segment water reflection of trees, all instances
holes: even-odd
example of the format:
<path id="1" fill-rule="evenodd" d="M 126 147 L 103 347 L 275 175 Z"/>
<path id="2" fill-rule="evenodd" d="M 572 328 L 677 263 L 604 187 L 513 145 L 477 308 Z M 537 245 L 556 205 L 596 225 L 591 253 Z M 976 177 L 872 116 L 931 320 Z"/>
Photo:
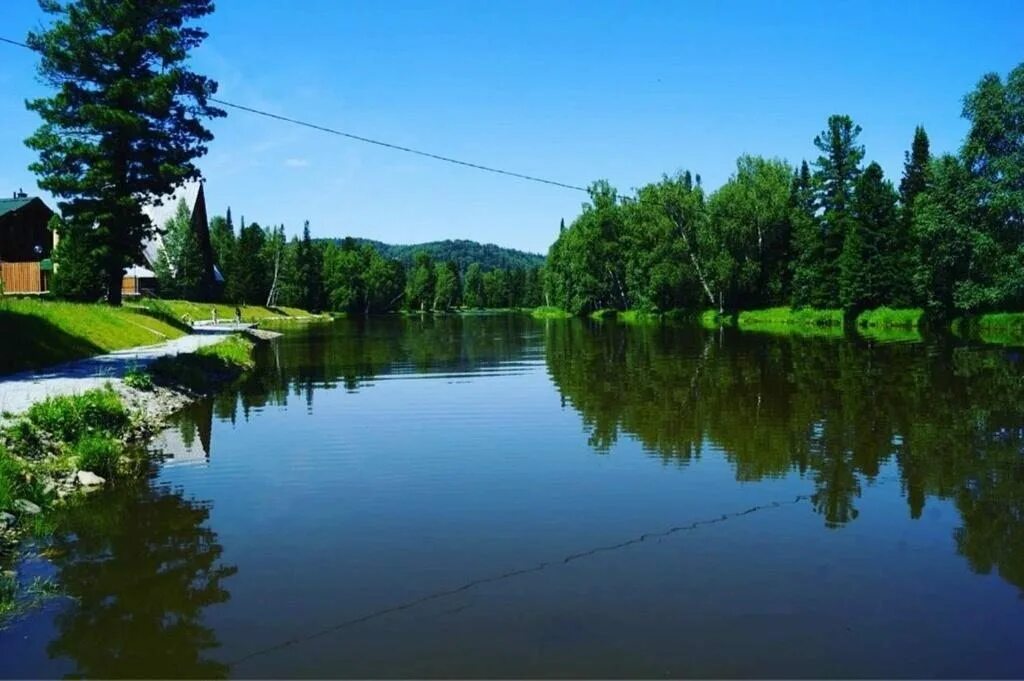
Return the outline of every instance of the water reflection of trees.
<path id="1" fill-rule="evenodd" d="M 977 571 L 995 570 L 1024 589 L 1024 373 L 1019 355 L 1002 349 L 971 347 L 952 343 L 876 345 L 864 342 L 729 334 L 723 337 L 692 329 L 661 326 L 640 328 L 574 323 L 550 326 L 545 340 L 549 374 L 565 400 L 579 411 L 592 446 L 606 451 L 623 432 L 637 438 L 649 451 L 665 460 L 685 464 L 713 444 L 732 462 L 738 480 L 751 481 L 799 472 L 813 482 L 813 506 L 833 528 L 856 519 L 863 485 L 877 478 L 883 465 L 894 463 L 912 516 L 920 517 L 928 495 L 954 501 L 963 521 L 955 536 L 957 548 Z"/>
<path id="2" fill-rule="evenodd" d="M 222 549 L 214 532 L 205 525 L 210 511 L 206 505 L 185 499 L 179 492 L 144 480 L 89 497 L 62 512 L 50 553 L 62 589 L 70 598 L 68 607 L 56 617 L 57 635 L 48 648 L 50 656 L 71 658 L 77 676 L 106 678 L 179 677 L 219 678 L 228 675 L 227 667 L 206 657 L 218 644 L 213 630 L 203 625 L 203 610 L 209 606 L 230 599 L 223 583 L 236 569 L 220 564 Z"/>
<path id="3" fill-rule="evenodd" d="M 349 320 L 327 325 L 312 326 L 300 333 L 287 333 L 274 343 L 261 347 L 256 369 L 236 392 L 227 391 L 214 401 L 214 410 L 218 418 L 235 420 L 240 405 L 244 412 L 269 405 L 281 405 L 296 397 L 312 408 L 316 388 L 340 388 L 357 391 L 382 374 L 409 373 L 459 373 L 493 369 L 521 359 L 530 342 L 540 346 L 537 325 L 527 315 L 401 316 Z"/>

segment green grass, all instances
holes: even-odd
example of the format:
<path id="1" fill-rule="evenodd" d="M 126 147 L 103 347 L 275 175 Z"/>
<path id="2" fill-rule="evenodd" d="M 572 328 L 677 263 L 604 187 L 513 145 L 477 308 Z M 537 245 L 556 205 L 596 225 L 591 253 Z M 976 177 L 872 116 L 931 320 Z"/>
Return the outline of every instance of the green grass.
<path id="1" fill-rule="evenodd" d="M 203 321 L 212 319 L 212 311 L 216 308 L 218 320 L 222 322 L 230 322 L 234 320 L 236 306 L 229 303 L 206 303 L 177 300 L 144 299 L 131 305 L 150 310 L 159 315 L 179 320 Z M 243 305 L 239 306 L 243 322 L 256 323 L 268 320 L 314 317 L 311 313 L 297 308 L 283 307 L 268 308 L 264 306 Z"/>
<path id="2" fill-rule="evenodd" d="M 153 389 L 154 385 L 151 375 L 146 370 L 136 366 L 131 366 L 125 373 L 123 380 L 125 385 L 136 390 L 145 391 L 149 391 Z"/>
<path id="3" fill-rule="evenodd" d="M 198 352 L 158 359 L 150 365 L 150 372 L 157 384 L 185 389 L 195 393 L 206 393 L 216 386 L 232 379 L 253 366 L 253 343 L 240 336 L 231 336 L 216 344 L 202 348 Z"/>
<path id="4" fill-rule="evenodd" d="M 723 326 L 731 326 L 735 324 L 735 317 L 725 314 L 720 313 L 714 309 L 709 309 L 700 313 L 698 320 L 701 326 L 707 329 L 717 329 Z"/>
<path id="5" fill-rule="evenodd" d="M 108 387 L 84 392 L 80 394 L 56 396 L 32 405 L 25 415 L 26 420 L 52 441 L 72 444 L 89 435 L 102 435 L 110 437 L 122 437 L 130 425 L 130 415 L 114 390 Z"/>
<path id="6" fill-rule="evenodd" d="M 976 339 L 989 344 L 1012 346 L 1024 345 L 1024 313 L 1012 312 L 1001 312 L 984 314 L 979 316 L 954 320 L 952 327 L 955 334 Z"/>
<path id="7" fill-rule="evenodd" d="M 624 323 L 631 324 L 647 324 L 662 321 L 662 315 L 656 312 L 634 309 L 617 312 L 617 320 Z"/>
<path id="8" fill-rule="evenodd" d="M 573 316 L 568 312 L 560 308 L 552 306 L 540 306 L 532 310 L 531 314 L 534 318 L 541 319 L 568 319 Z"/>
<path id="9" fill-rule="evenodd" d="M 826 309 L 822 310 L 807 308 L 776 307 L 767 309 L 746 311 L 740 312 L 737 318 L 737 324 L 741 330 L 761 326 L 829 327 L 843 327 L 843 311 L 836 309 Z"/>
<path id="10" fill-rule="evenodd" d="M 81 470 L 90 471 L 108 479 L 115 477 L 118 471 L 118 464 L 123 448 L 120 442 L 108 436 L 102 435 L 89 435 L 82 438 L 74 445 L 73 452 L 77 466 Z"/>
<path id="11" fill-rule="evenodd" d="M 105 305 L 60 302 L 38 298 L 18 298 L 2 297 L 0 301 L 0 335 L 6 348 L 18 348 L 17 352 L 0 352 L 0 374 L 47 367 L 67 361 L 136 346 L 157 344 L 185 335 L 187 330 L 147 311 L 129 307 L 113 308 Z"/>
<path id="12" fill-rule="evenodd" d="M 24 464 L 11 455 L 4 446 L 0 444 L 0 511 L 11 508 L 14 500 L 21 497 L 23 493 L 23 480 Z"/>
<path id="13" fill-rule="evenodd" d="M 924 310 L 920 308 L 897 308 L 881 307 L 876 309 L 863 312 L 856 318 L 856 323 L 859 328 L 912 329 L 918 328 L 924 315 Z"/>

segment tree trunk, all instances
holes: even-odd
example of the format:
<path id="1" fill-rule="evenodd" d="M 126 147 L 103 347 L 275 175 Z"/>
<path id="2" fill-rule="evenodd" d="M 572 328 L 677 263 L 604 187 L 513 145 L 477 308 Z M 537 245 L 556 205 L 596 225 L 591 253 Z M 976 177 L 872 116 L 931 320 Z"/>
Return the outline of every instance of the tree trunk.
<path id="1" fill-rule="evenodd" d="M 124 268 L 118 264 L 118 266 L 109 268 L 107 272 L 107 290 L 106 301 L 108 305 L 115 306 L 120 306 L 122 303 L 122 283 L 124 272 Z"/>

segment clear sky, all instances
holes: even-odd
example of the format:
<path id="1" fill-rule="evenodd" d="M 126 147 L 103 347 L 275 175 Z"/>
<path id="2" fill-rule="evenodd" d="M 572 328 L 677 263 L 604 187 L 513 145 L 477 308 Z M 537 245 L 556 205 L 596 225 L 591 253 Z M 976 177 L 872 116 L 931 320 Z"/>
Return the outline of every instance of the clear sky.
<path id="1" fill-rule="evenodd" d="M 897 179 L 916 124 L 925 125 L 936 151 L 956 150 L 967 128 L 960 116 L 961 99 L 985 71 L 1005 74 L 1024 59 L 1024 2 L 845 2 L 810 0 L 767 2 L 441 1 L 219 0 L 217 11 L 204 22 L 211 37 L 194 55 L 194 68 L 219 81 L 224 99 L 395 143 L 574 184 L 605 178 L 624 191 L 685 167 L 701 174 L 709 190 L 727 180 L 739 153 L 779 156 L 796 163 L 816 155 L 811 141 L 831 113 L 848 113 L 862 126 L 867 155 Z M 242 113 L 211 123 L 216 138 L 202 163 L 210 209 L 266 224 L 283 223 L 294 234 L 308 218 L 314 236 L 356 235 L 398 243 L 465 237 L 544 253 L 556 234 L 560 217 L 570 222 L 586 197 L 580 193 L 492 175 L 374 147 Z M 46 91 L 35 79 L 33 53 L 0 43 L 0 192 L 39 191 L 26 167 L 33 155 L 21 144 L 38 123 L 22 102 Z M 19 39 L 45 19 L 33 0 L 3 0 L 2 36 Z"/>

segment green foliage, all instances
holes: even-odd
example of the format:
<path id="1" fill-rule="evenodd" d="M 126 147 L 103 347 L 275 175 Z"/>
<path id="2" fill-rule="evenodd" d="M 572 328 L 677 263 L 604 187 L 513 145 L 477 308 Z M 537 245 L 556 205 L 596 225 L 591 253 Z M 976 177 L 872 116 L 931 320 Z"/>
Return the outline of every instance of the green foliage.
<path id="1" fill-rule="evenodd" d="M 572 317 L 571 313 L 559 308 L 551 306 L 539 306 L 531 311 L 531 315 L 535 318 L 542 319 L 567 319 Z"/>
<path id="2" fill-rule="evenodd" d="M 214 216 L 209 223 L 211 246 L 213 251 L 214 261 L 223 274 L 228 271 L 231 259 L 235 248 L 236 238 L 230 207 L 225 216 Z"/>
<path id="3" fill-rule="evenodd" d="M 225 381 L 234 379 L 253 366 L 253 344 L 240 336 L 232 336 L 216 344 L 205 347 L 194 353 L 184 354 L 173 357 L 163 357 L 150 364 L 150 370 L 156 384 L 182 388 L 191 392 L 205 394 Z"/>
<path id="4" fill-rule="evenodd" d="M 118 437 L 125 433 L 130 423 L 130 416 L 116 392 L 109 387 L 91 390 L 75 395 L 55 396 L 32 405 L 26 413 L 26 419 L 43 433 L 55 440 L 72 443 L 89 434 L 100 434 Z"/>
<path id="5" fill-rule="evenodd" d="M 111 478 L 117 475 L 120 457 L 123 448 L 120 442 L 108 436 L 100 435 L 87 435 L 74 444 L 73 451 L 77 466 L 81 470 L 89 471 L 106 478 Z"/>
<path id="6" fill-rule="evenodd" d="M 351 239 L 342 242 L 340 247 L 330 243 L 326 245 L 323 256 L 324 268 L 324 285 L 328 308 L 333 311 L 365 315 L 394 311 L 400 305 L 405 284 L 405 272 L 396 260 L 387 260 L 371 247 L 365 244 L 361 246 Z"/>
<path id="7" fill-rule="evenodd" d="M 202 42 L 207 33 L 189 23 L 214 11 L 212 0 L 184 0 L 172 3 L 111 0 L 103 3 L 46 1 L 41 7 L 55 19 L 45 31 L 28 34 L 28 45 L 40 55 L 39 75 L 55 91 L 53 95 L 28 101 L 28 108 L 39 114 L 43 124 L 26 142 L 40 157 L 30 168 L 39 176 L 38 185 L 58 198 L 62 214 L 74 224 L 92 226 L 89 248 L 103 273 L 108 303 L 120 304 L 121 281 L 124 268 L 140 259 L 142 243 L 155 229 L 141 209 L 142 197 L 167 195 L 176 186 L 200 174 L 193 161 L 205 154 L 212 136 L 201 120 L 225 114 L 207 103 L 218 87 L 215 82 L 188 69 L 189 52 Z"/>
<path id="8" fill-rule="evenodd" d="M 473 308 L 481 308 L 485 307 L 485 295 L 483 274 L 481 264 L 474 262 L 467 268 L 464 279 L 463 302 L 466 307 Z"/>
<path id="9" fill-rule="evenodd" d="M 50 228 L 57 233 L 58 241 L 53 253 L 53 260 L 56 264 L 51 289 L 55 296 L 68 300 L 93 302 L 102 298 L 106 287 L 97 252 L 99 247 L 95 229 L 90 225 L 78 225 L 72 222 L 62 220 L 56 215 L 51 218 Z"/>
<path id="10" fill-rule="evenodd" d="M 24 490 L 24 464 L 9 453 L 6 447 L 0 444 L 0 511 L 12 509 L 14 500 L 23 496 Z"/>
<path id="11" fill-rule="evenodd" d="M 226 274 L 226 297 L 231 301 L 243 304 L 261 304 L 266 301 L 270 286 L 270 275 L 263 256 L 266 238 L 264 231 L 257 223 L 245 224 L 243 219 L 228 270 Z"/>
<path id="12" fill-rule="evenodd" d="M 162 246 L 158 254 L 154 268 L 160 288 L 161 295 L 189 299 L 200 299 L 204 295 L 205 275 L 205 267 L 198 237 L 192 223 L 191 212 L 183 198 L 177 205 L 175 215 L 162 227 L 163 233 Z"/>
<path id="13" fill-rule="evenodd" d="M 856 181 L 853 202 L 853 218 L 849 223 L 839 261 L 840 302 L 847 313 L 855 316 L 864 310 L 890 302 L 902 301 L 909 284 L 907 273 L 909 241 L 902 236 L 902 224 L 898 219 L 896 206 L 897 194 L 888 182 L 884 180 L 882 169 L 877 163 L 871 163 Z"/>
<path id="14" fill-rule="evenodd" d="M 18 352 L 0 352 L 0 374 L 27 369 L 38 369 L 62 362 L 134 346 L 154 344 L 185 335 L 181 327 L 137 309 L 109 307 L 102 305 L 61 302 L 37 298 L 6 298 L 0 299 L 0 336 L 6 346 L 18 348 Z"/>
<path id="15" fill-rule="evenodd" d="M 461 298 L 461 283 L 457 265 L 453 262 L 442 263 L 442 262 L 435 263 L 434 281 L 434 298 L 433 309 L 443 311 L 449 310 L 459 305 Z"/>
<path id="16" fill-rule="evenodd" d="M 830 309 L 825 310 L 805 308 L 778 307 L 773 308 L 740 312 L 737 318 L 737 324 L 740 329 L 744 329 L 756 327 L 763 325 L 780 326 L 801 326 L 834 327 L 841 329 L 844 321 L 842 310 Z"/>
<path id="17" fill-rule="evenodd" d="M 929 140 L 923 127 L 917 125 L 914 136 L 911 150 L 905 153 L 904 173 L 899 188 L 902 211 L 902 218 L 906 230 L 911 230 L 913 223 L 914 205 L 917 197 L 928 188 L 928 168 L 931 161 L 930 146 Z"/>
<path id="18" fill-rule="evenodd" d="M 436 272 L 432 258 L 425 252 L 420 252 L 415 255 L 413 264 L 408 274 L 405 293 L 406 305 L 411 310 L 425 311 L 433 303 Z"/>
<path id="19" fill-rule="evenodd" d="M 467 240 L 449 240 L 410 245 L 393 245 L 366 239 L 352 239 L 360 246 L 365 244 L 370 245 L 386 259 L 398 260 L 406 269 L 414 265 L 417 253 L 426 253 L 433 261 L 454 262 L 460 272 L 467 272 L 469 267 L 475 263 L 484 270 L 522 268 L 527 269 L 539 267 L 544 264 L 544 256 L 502 247 L 492 244 L 483 244 Z M 334 242 L 339 244 L 346 239 L 339 239 Z"/>
<path id="20" fill-rule="evenodd" d="M 891 328 L 918 329 L 924 317 L 924 310 L 920 308 L 892 308 L 883 306 L 872 310 L 867 310 L 859 314 L 856 319 L 857 328 Z"/>
<path id="21" fill-rule="evenodd" d="M 127 370 L 123 378 L 124 384 L 133 389 L 143 391 L 149 391 L 153 389 L 154 385 L 151 375 L 145 370 L 139 367 L 132 366 Z"/>

